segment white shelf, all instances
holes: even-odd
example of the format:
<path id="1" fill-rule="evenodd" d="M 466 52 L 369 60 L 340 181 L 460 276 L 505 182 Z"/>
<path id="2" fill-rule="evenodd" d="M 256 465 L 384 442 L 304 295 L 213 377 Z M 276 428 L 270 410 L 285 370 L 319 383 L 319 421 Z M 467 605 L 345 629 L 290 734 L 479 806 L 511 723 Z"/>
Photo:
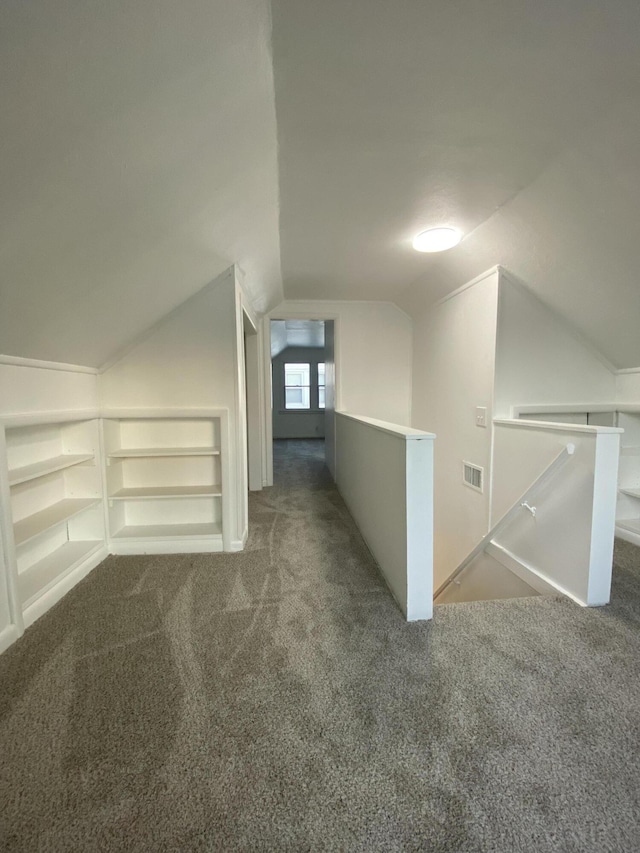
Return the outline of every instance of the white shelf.
<path id="1" fill-rule="evenodd" d="M 191 485 L 186 486 L 138 487 L 121 488 L 109 496 L 109 500 L 163 499 L 178 498 L 207 497 L 216 497 L 221 496 L 221 488 L 217 485 L 207 485 L 203 486 Z"/>
<path id="2" fill-rule="evenodd" d="M 66 454 L 47 459 L 9 471 L 9 485 L 14 486 L 49 474 L 54 473 L 85 462 L 94 460 L 93 454 Z"/>
<path id="3" fill-rule="evenodd" d="M 616 526 L 633 533 L 640 535 L 640 518 L 635 518 L 633 519 L 626 519 L 616 520 Z"/>
<path id="4" fill-rule="evenodd" d="M 205 538 L 222 535 L 221 523 L 196 523 L 194 524 L 174 524 L 152 525 L 127 526 L 121 527 L 111 538 L 115 540 L 126 539 L 153 539 L 157 540 L 172 539 L 183 537 L 190 538 Z"/>
<path id="5" fill-rule="evenodd" d="M 640 498 L 640 488 L 630 489 L 632 488 L 621 488 L 619 491 L 624 494 L 634 498 Z"/>
<path id="6" fill-rule="evenodd" d="M 103 541 L 68 541 L 48 555 L 31 566 L 19 575 L 18 582 L 20 597 L 23 605 L 42 593 L 64 574 L 76 567 L 86 559 L 103 547 Z"/>
<path id="7" fill-rule="evenodd" d="M 16 547 L 37 536 L 53 526 L 66 521 L 88 508 L 100 503 L 100 498 L 90 498 L 86 499 L 64 499 L 44 509 L 29 516 L 14 524 L 14 534 Z"/>
<path id="8" fill-rule="evenodd" d="M 201 456 L 211 456 L 220 455 L 220 448 L 212 447 L 144 447 L 140 448 L 130 448 L 113 450 L 108 453 L 110 458 L 128 458 L 151 457 Z"/>

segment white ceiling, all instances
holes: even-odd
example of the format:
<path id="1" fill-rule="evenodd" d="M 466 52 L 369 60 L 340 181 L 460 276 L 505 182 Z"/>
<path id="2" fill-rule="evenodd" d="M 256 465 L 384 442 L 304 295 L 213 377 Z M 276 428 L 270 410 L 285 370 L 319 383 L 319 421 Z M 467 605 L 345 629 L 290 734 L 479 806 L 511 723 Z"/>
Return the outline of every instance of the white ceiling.
<path id="1" fill-rule="evenodd" d="M 276 132 L 270 44 L 270 13 L 267 0 L 56 0 L 4 0 L 0 6 L 0 78 L 2 82 L 0 156 L 0 352 L 96 366 L 236 261 L 258 312 L 275 305 L 282 297 L 279 254 Z"/>
<path id="2" fill-rule="evenodd" d="M 391 300 L 413 313 L 496 263 L 504 265 L 546 303 L 568 319 L 617 366 L 640 366 L 640 294 L 637 247 L 640 243 L 640 4 L 635 0 L 473 0 L 273 0 L 271 10 L 267 0 L 57 0 L 5 0 L 0 6 L 0 222 L 0 352 L 97 366 L 236 261 L 257 313 L 270 309 L 282 299 L 281 266 L 287 298 Z M 459 226 L 466 236 L 459 246 L 440 256 L 419 255 L 409 245 L 416 231 L 445 222 Z"/>
<path id="3" fill-rule="evenodd" d="M 391 299 L 410 311 L 421 307 L 497 263 L 507 266 L 544 300 L 586 334 L 613 363 L 623 367 L 640 365 L 640 294 L 637 247 L 640 243 L 640 4 L 635 0 L 482 0 L 430 3 L 419 0 L 324 0 L 274 0 L 274 64 L 280 164 L 280 238 L 285 292 L 288 298 Z M 420 230 L 436 224 L 455 224 L 468 235 L 461 245 L 441 256 L 419 255 L 410 248 L 411 237 Z"/>
<path id="4" fill-rule="evenodd" d="M 325 344 L 324 321 L 316 320 L 271 320 L 271 356 L 275 357 L 289 347 L 316 348 L 323 348 Z"/>

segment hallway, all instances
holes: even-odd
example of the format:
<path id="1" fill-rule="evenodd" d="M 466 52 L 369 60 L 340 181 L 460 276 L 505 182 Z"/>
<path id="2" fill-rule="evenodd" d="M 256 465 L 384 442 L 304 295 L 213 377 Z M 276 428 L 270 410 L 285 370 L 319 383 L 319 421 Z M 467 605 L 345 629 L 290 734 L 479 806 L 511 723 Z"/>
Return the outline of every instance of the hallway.
<path id="1" fill-rule="evenodd" d="M 631 851 L 640 848 L 638 819 L 640 703 L 640 565 L 637 548 L 618 543 L 611 606 L 585 610 L 567 601 L 542 597 L 438 606 L 432 623 L 404 623 L 324 466 L 322 441 L 282 441 L 275 444 L 276 486 L 250 495 L 251 529 L 247 549 L 239 554 L 110 557 L 0 658 L 0 848 L 15 851 L 317 851 L 581 851 Z"/>

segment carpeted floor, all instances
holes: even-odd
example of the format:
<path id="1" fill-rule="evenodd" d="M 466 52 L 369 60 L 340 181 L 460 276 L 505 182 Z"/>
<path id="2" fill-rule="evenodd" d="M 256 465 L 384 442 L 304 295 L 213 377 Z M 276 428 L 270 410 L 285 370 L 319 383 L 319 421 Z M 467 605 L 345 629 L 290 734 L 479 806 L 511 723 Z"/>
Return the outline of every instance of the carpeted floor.
<path id="1" fill-rule="evenodd" d="M 613 604 L 589 611 L 560 599 L 535 598 L 439 606 L 431 624 L 405 624 L 322 465 L 320 441 L 277 445 L 278 485 L 251 497 L 251 532 L 248 550 L 236 555 L 110 558 L 0 658 L 0 846 L 6 851 L 412 851 L 574 853 L 640 850 L 640 551 L 621 542 L 617 548 Z"/>

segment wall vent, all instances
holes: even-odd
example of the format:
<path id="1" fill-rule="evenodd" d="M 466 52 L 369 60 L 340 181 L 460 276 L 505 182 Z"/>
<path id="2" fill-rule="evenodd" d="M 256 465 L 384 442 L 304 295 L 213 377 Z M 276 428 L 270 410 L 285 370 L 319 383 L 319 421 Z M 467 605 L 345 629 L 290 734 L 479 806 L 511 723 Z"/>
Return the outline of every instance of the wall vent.
<path id="1" fill-rule="evenodd" d="M 484 468 L 465 461 L 463 461 L 463 480 L 464 484 L 477 491 L 483 493 Z"/>

